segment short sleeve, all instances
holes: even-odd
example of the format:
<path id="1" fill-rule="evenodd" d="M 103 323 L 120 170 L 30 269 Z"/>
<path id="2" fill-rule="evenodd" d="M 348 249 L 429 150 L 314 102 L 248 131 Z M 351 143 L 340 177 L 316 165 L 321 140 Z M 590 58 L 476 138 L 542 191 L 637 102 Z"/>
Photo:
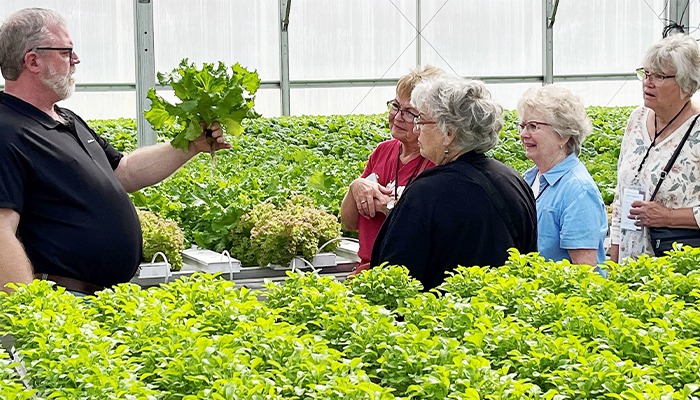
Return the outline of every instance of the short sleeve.
<path id="1" fill-rule="evenodd" d="M 605 235 L 607 228 L 607 219 L 602 201 L 595 190 L 585 189 L 580 191 L 576 197 L 572 198 L 570 204 L 563 211 L 561 218 L 560 243 L 562 249 L 598 249 L 601 235 Z"/>
<path id="2" fill-rule="evenodd" d="M 12 209 L 20 213 L 22 212 L 24 200 L 25 184 L 28 178 L 27 174 L 28 168 L 26 158 L 17 145 L 6 140 L 9 135 L 2 135 L 4 136 L 0 141 L 0 208 L 5 208 Z"/>
<path id="3" fill-rule="evenodd" d="M 103 149 L 111 167 L 115 171 L 123 157 L 123 154 L 115 149 L 105 139 L 98 135 L 90 128 L 90 132 Z"/>

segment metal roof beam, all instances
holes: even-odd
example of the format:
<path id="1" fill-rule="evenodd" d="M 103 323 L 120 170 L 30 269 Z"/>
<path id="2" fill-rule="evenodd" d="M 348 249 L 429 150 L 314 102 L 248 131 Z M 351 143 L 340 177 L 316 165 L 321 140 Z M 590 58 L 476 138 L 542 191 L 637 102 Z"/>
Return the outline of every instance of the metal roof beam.
<path id="1" fill-rule="evenodd" d="M 291 7 L 291 0 L 279 0 L 280 20 L 280 78 L 281 100 L 281 115 L 290 115 L 290 103 L 289 58 L 289 43 L 288 30 Z"/>
<path id="2" fill-rule="evenodd" d="M 543 84 L 549 84 L 553 83 L 553 27 L 556 15 L 558 4 L 558 0 L 542 0 L 543 10 L 542 24 L 543 28 Z"/>
<path id="3" fill-rule="evenodd" d="M 155 86 L 155 69 L 153 9 L 153 4 L 151 0 L 134 0 L 134 15 L 135 21 L 134 25 L 135 33 L 136 99 L 137 142 L 139 147 L 155 144 L 157 140 L 157 135 L 145 118 L 144 111 L 150 107 L 150 102 L 146 96 L 149 89 Z"/>
<path id="4" fill-rule="evenodd" d="M 688 33 L 689 27 L 689 0 L 670 0 L 668 10 L 668 19 L 683 27 L 686 33 Z"/>

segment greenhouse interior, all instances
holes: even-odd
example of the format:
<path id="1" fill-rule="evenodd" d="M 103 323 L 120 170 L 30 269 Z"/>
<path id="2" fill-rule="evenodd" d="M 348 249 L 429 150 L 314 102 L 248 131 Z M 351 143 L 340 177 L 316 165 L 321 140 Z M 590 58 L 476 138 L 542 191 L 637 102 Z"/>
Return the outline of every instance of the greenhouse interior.
<path id="1" fill-rule="evenodd" d="M 21 399 L 398 399 L 700 399 L 700 81 L 700 0 L 3 0 L 0 9 L 0 339 L 0 400 Z"/>

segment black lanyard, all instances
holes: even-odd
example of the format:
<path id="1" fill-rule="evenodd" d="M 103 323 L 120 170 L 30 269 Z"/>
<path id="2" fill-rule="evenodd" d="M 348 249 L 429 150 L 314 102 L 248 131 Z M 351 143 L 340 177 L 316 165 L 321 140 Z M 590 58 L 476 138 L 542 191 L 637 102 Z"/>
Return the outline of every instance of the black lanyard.
<path id="1" fill-rule="evenodd" d="M 661 185 L 666 178 L 668 174 L 680 153 L 683 146 L 691 132 L 693 127 L 700 116 L 700 115 L 697 115 L 689 127 L 687 131 L 674 151 L 671 157 L 663 169 L 661 174 L 659 176 L 659 180 L 651 197 L 649 201 L 653 201 L 657 194 L 659 190 Z"/>
<path id="2" fill-rule="evenodd" d="M 660 131 L 656 132 L 657 126 L 657 119 L 655 114 L 654 119 L 654 125 L 655 135 L 642 160 L 635 176 L 635 180 L 639 174 L 649 155 L 651 150 L 655 145 L 657 140 L 660 136 L 679 116 L 691 101 L 687 101 L 678 113 L 670 120 L 668 124 L 663 127 Z"/>
<path id="3" fill-rule="evenodd" d="M 538 200 L 539 198 L 546 189 L 550 186 L 546 180 L 538 179 L 544 176 L 543 174 L 541 175 L 535 175 L 535 177 L 532 184 L 531 185 L 530 184 L 531 190 L 533 186 L 535 181 L 538 181 L 539 185 L 538 189 L 538 193 L 536 197 L 535 196 L 535 200 Z M 543 188 L 542 181 L 544 181 L 544 186 Z"/>

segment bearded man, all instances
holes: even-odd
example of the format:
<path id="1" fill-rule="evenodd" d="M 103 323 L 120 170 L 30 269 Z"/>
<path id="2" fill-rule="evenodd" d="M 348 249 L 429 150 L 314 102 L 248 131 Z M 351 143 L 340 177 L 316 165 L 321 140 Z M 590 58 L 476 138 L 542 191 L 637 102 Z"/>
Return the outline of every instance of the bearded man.
<path id="1" fill-rule="evenodd" d="M 0 93 L 0 290 L 10 291 L 6 283 L 30 283 L 34 278 L 50 280 L 76 294 L 91 294 L 105 287 L 131 280 L 141 260 L 142 244 L 140 224 L 133 205 L 127 194 L 165 179 L 196 154 L 231 147 L 224 141 L 219 123 L 210 125 L 215 142 L 211 146 L 204 133 L 184 152 L 166 143 L 141 148 L 130 154 L 122 154 L 92 130 L 78 115 L 55 104 L 73 94 L 75 84 L 74 73 L 80 61 L 63 18 L 51 9 L 27 8 L 14 13 L 0 27 L 0 69 L 5 80 L 5 91 Z"/>

